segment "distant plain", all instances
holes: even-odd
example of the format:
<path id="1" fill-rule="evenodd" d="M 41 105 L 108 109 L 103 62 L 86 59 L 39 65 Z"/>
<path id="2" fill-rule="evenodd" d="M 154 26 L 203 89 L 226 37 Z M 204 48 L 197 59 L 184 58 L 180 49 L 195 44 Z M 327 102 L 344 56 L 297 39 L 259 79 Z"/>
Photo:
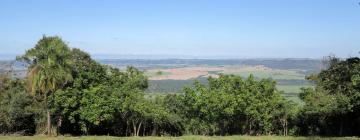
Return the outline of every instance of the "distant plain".
<path id="1" fill-rule="evenodd" d="M 119 68 L 124 69 L 128 66 L 133 66 L 140 69 L 145 72 L 149 79 L 149 87 L 145 92 L 150 95 L 157 94 L 181 93 L 184 86 L 191 86 L 194 81 L 197 80 L 206 85 L 206 79 L 209 77 L 218 77 L 219 74 L 229 74 L 238 75 L 246 79 L 249 75 L 253 75 L 257 79 L 270 78 L 276 81 L 277 83 L 278 90 L 284 91 L 284 96 L 287 98 L 297 102 L 301 102 L 298 98 L 298 94 L 303 87 L 312 87 L 312 83 L 306 80 L 305 79 L 306 75 L 316 73 L 322 69 L 322 61 L 315 59 L 101 59 L 103 60 L 98 60 L 100 63 Z M 21 64 L 15 63 L 11 63 L 11 61 L 0 61 L 0 71 L 14 70 L 16 76 L 23 77 L 25 73 L 25 67 Z M 13 66 L 10 69 L 9 66 Z"/>

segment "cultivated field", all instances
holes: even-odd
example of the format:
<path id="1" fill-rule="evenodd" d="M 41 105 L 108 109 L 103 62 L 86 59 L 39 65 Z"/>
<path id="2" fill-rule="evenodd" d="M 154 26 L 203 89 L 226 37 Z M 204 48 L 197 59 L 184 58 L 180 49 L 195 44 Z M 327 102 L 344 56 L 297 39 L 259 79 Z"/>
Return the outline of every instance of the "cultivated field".
<path id="1" fill-rule="evenodd" d="M 214 74 L 210 74 L 211 71 L 224 71 L 227 69 L 223 67 L 185 67 L 183 68 L 179 68 L 161 69 L 152 69 L 147 71 L 147 73 L 151 73 L 151 74 L 147 74 L 150 76 L 150 80 L 187 80 L 196 78 L 200 77 L 217 76 Z M 152 73 L 156 73 L 158 72 L 165 73 L 163 74 L 153 74 Z"/>
<path id="2" fill-rule="evenodd" d="M 184 66 L 179 68 L 175 67 L 171 68 L 152 68 L 145 70 L 146 74 L 149 78 L 150 82 L 150 86 L 149 91 L 152 93 L 172 93 L 181 92 L 183 86 L 190 86 L 194 80 L 206 81 L 205 79 L 208 77 L 218 77 L 219 74 L 231 74 L 238 75 L 244 77 L 248 77 L 251 73 L 256 79 L 267 78 L 271 78 L 279 82 L 277 85 L 278 89 L 284 91 L 287 98 L 297 102 L 299 102 L 298 95 L 300 88 L 305 87 L 310 87 L 311 85 L 305 81 L 305 74 L 301 73 L 301 70 L 291 69 L 281 69 L 271 68 L 261 65 L 236 65 L 214 66 L 205 65 L 197 66 L 192 65 L 190 66 Z"/>
<path id="3" fill-rule="evenodd" d="M 72 137 L 56 137 L 36 136 L 24 137 L 4 136 L 0 136 L 0 140 L 310 140 L 355 140 L 360 138 L 352 137 L 300 137 L 294 137 L 272 136 L 217 136 L 213 137 L 205 136 L 193 136 L 171 137 L 121 137 L 99 136 L 94 136 Z"/>
<path id="4" fill-rule="evenodd" d="M 200 77 L 208 77 L 210 76 L 215 77 L 219 74 L 232 74 L 241 76 L 246 77 L 252 74 L 257 78 L 271 78 L 275 79 L 296 80 L 303 80 L 305 77 L 305 75 L 297 72 L 296 70 L 286 70 L 274 69 L 270 68 L 260 65 L 256 66 L 203 66 L 191 67 L 193 66 L 180 68 L 156 69 L 152 69 L 145 71 L 150 78 L 150 80 L 185 80 L 192 79 Z M 159 72 L 162 74 L 155 74 Z"/>

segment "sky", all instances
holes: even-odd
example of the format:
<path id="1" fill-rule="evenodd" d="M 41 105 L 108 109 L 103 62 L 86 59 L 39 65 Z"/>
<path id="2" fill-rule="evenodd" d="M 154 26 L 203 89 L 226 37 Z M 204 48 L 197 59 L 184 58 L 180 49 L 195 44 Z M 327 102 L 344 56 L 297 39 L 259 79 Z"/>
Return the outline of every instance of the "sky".
<path id="1" fill-rule="evenodd" d="M 328 55 L 335 55 L 339 57 L 359 56 L 360 46 L 360 0 L 56 0 L 0 0 L 0 56 L 15 56 L 23 53 L 28 49 L 32 48 L 43 35 L 51 36 L 58 35 L 72 47 L 79 48 L 95 56 L 139 55 L 156 56 L 154 55 L 177 56 L 216 57 L 233 58 L 321 58 Z"/>

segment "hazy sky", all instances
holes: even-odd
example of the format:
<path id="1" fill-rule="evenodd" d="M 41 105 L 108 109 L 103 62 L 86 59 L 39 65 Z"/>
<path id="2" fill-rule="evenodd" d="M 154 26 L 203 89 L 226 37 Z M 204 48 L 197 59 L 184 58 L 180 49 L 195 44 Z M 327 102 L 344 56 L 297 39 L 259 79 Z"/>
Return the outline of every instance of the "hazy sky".
<path id="1" fill-rule="evenodd" d="M 222 56 L 242 58 L 254 57 L 258 58 L 271 57 L 305 57 L 320 58 L 325 55 L 334 54 L 341 57 L 356 56 L 360 50 L 360 0 L 125 0 L 56 0 L 0 0 L 0 54 L 20 54 L 32 47 L 43 34 L 50 35 L 59 35 L 72 47 L 80 48 L 92 54 L 127 54 L 150 55 L 164 54 L 169 55 Z"/>

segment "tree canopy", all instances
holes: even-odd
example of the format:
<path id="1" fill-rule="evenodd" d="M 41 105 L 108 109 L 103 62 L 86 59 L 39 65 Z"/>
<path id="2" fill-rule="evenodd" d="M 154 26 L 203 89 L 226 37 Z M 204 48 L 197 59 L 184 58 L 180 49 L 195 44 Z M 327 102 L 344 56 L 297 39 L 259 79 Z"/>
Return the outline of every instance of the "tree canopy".
<path id="1" fill-rule="evenodd" d="M 360 122 L 358 121 L 360 116 L 360 86 L 359 82 L 360 68 L 360 59 L 356 57 L 348 58 L 345 61 L 338 58 L 330 57 L 328 61 L 329 64 L 328 68 L 316 75 L 312 75 L 311 79 L 316 83 L 315 89 L 307 88 L 309 89 L 303 89 L 300 98 L 304 101 L 305 105 L 300 116 L 302 122 L 300 124 L 303 133 L 322 135 L 360 135 L 359 130 Z"/>

